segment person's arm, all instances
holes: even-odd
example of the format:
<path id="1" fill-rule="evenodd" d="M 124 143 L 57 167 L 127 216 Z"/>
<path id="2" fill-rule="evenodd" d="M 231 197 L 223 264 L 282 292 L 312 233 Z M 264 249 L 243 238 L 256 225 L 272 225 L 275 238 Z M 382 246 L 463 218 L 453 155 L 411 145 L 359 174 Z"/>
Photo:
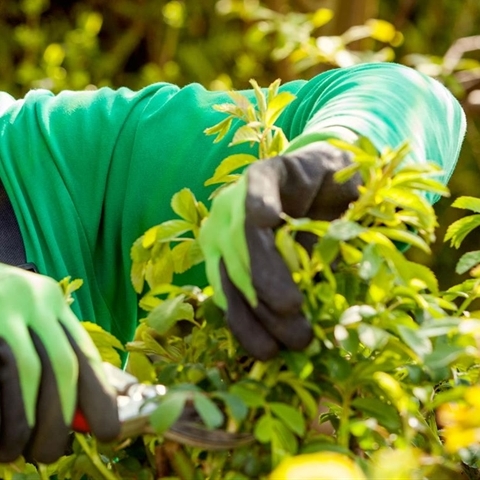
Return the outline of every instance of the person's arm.
<path id="1" fill-rule="evenodd" d="M 239 182 L 220 193 L 213 203 L 211 213 L 202 230 L 200 239 L 206 259 L 207 276 L 214 289 L 214 299 L 226 312 L 227 322 L 242 344 L 253 355 L 264 360 L 271 358 L 283 347 L 299 350 L 305 348 L 313 337 L 311 327 L 301 312 L 302 297 L 275 246 L 273 229 L 281 224 L 281 212 L 291 216 L 330 220 L 339 216 L 358 195 L 359 178 L 355 177 L 340 186 L 333 181 L 334 173 L 350 163 L 349 155 L 324 142 L 331 136 L 350 141 L 359 135 L 369 138 L 380 152 L 386 147 L 396 147 L 406 141 L 410 142 L 411 150 L 406 162 L 436 162 L 443 170 L 438 179 L 446 184 L 455 166 L 465 131 L 465 118 L 459 104 L 441 84 L 408 68 L 392 64 L 371 64 L 328 72 L 303 85 L 279 122 L 291 143 L 283 155 L 251 165 Z M 435 197 L 426 196 L 433 203 Z"/>
<path id="2" fill-rule="evenodd" d="M 320 139 L 329 133 L 349 141 L 351 135 L 339 133 L 336 127 L 341 127 L 344 132 L 352 132 L 370 139 L 380 152 L 387 147 L 396 147 L 405 141 L 409 142 L 410 149 L 409 162 L 434 162 L 444 171 L 438 178 L 446 185 L 454 170 L 463 140 L 466 127 L 465 115 L 458 102 L 448 90 L 439 82 L 408 67 L 391 63 L 370 63 L 326 72 L 309 81 L 297 94 L 297 101 L 289 106 L 279 123 L 292 141 L 289 147 L 290 151 Z M 433 201 L 438 199 L 430 195 L 429 200 Z"/>

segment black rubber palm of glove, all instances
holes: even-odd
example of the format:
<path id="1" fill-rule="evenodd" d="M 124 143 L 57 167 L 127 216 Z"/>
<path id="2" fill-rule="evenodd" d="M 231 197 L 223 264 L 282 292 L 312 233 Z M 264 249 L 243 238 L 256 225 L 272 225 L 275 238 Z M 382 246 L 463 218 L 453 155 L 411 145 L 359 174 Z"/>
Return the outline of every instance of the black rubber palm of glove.
<path id="1" fill-rule="evenodd" d="M 311 326 L 301 311 L 302 297 L 284 261 L 275 247 L 274 229 L 282 224 L 281 211 L 294 218 L 303 217 L 329 221 L 339 217 L 358 196 L 359 176 L 355 176 L 343 185 L 334 181 L 333 174 L 351 163 L 350 155 L 326 143 L 317 143 L 288 154 L 259 162 L 251 166 L 247 172 L 247 190 L 245 210 L 245 231 L 250 260 L 250 267 L 253 286 L 257 294 L 258 306 L 252 307 L 230 279 L 222 260 L 220 267 L 222 286 L 228 303 L 227 323 L 234 334 L 250 354 L 264 361 L 276 355 L 282 346 L 295 350 L 303 350 L 310 342 L 313 335 Z M 296 237 L 308 250 L 313 244 L 313 236 Z"/>

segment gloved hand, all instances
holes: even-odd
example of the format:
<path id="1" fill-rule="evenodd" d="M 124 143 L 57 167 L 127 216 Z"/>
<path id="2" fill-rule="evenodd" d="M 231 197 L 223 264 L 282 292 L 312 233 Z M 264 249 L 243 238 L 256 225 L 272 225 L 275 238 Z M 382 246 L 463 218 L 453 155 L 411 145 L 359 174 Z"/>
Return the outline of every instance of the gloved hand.
<path id="1" fill-rule="evenodd" d="M 105 381 L 99 354 L 89 337 L 67 304 L 60 287 L 53 279 L 0 263 L 0 462 L 11 462 L 23 453 L 28 459 L 50 464 L 65 453 L 70 427 L 75 410 L 79 408 L 86 418 L 93 433 L 100 439 L 106 441 L 112 440 L 119 434 L 120 428 L 114 393 Z"/>
<path id="2" fill-rule="evenodd" d="M 350 155 L 325 142 L 316 142 L 290 153 L 258 162 L 249 167 L 246 172 L 237 183 L 224 189 L 213 201 L 211 211 L 200 232 L 200 243 L 205 257 L 207 277 L 214 290 L 214 302 L 227 311 L 226 318 L 230 329 L 249 353 L 261 360 L 268 360 L 278 353 L 280 345 L 295 350 L 300 350 L 308 346 L 312 338 L 312 328 L 301 312 L 302 296 L 281 256 L 275 246 L 274 229 L 281 224 L 281 211 L 292 217 L 308 217 L 319 220 L 332 220 L 339 217 L 358 196 L 359 177 L 355 176 L 345 184 L 339 184 L 333 180 L 334 173 L 350 164 Z"/>

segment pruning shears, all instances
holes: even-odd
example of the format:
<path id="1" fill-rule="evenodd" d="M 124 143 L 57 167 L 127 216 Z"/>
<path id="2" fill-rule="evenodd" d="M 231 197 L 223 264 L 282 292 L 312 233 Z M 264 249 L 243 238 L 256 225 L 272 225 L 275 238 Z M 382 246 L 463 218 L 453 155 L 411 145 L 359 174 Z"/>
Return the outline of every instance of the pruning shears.
<path id="1" fill-rule="evenodd" d="M 108 380 L 117 393 L 117 403 L 121 429 L 120 438 L 127 438 L 145 434 L 155 434 L 148 417 L 157 408 L 157 400 L 168 392 L 164 385 L 149 385 L 140 383 L 136 377 L 106 362 L 103 365 Z M 246 433 L 234 433 L 219 429 L 209 429 L 199 421 L 190 419 L 191 415 L 185 410 L 178 420 L 167 431 L 162 434 L 164 438 L 186 445 L 211 450 L 227 450 L 250 444 L 254 441 L 253 435 Z M 77 410 L 73 423 L 74 431 L 87 434 L 90 430 L 88 424 L 82 413 Z"/>

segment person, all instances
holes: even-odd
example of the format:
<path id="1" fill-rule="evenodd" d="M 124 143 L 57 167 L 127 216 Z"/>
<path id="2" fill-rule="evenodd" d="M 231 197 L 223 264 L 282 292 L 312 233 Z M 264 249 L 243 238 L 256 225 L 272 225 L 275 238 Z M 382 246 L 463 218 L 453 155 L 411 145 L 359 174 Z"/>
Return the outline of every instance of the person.
<path id="1" fill-rule="evenodd" d="M 248 143 L 229 148 L 231 133 L 216 144 L 203 131 L 225 118 L 212 105 L 231 102 L 228 92 L 208 91 L 196 83 L 182 87 L 160 82 L 135 92 L 125 88 L 78 92 L 66 91 L 56 95 L 44 90 L 34 90 L 18 101 L 6 93 L 0 94 L 0 178 L 15 213 L 28 261 L 35 264 L 39 273 L 28 272 L 14 265 L 0 264 L 0 462 L 12 461 L 21 454 L 40 462 L 53 462 L 64 452 L 75 408 L 82 410 L 94 434 L 105 441 L 118 435 L 119 425 L 114 399 L 100 368 L 99 356 L 77 319 L 94 321 L 124 342 L 131 340 L 139 317 L 138 299 L 130 283 L 130 249 L 135 239 L 151 227 L 174 216 L 169 201 L 180 188 L 189 188 L 200 201 L 207 202 L 211 190 L 203 185 L 226 155 L 251 151 Z M 291 142 L 286 152 L 250 166 L 240 180 L 216 197 L 201 236 L 208 278 L 215 290 L 214 299 L 225 310 L 228 324 L 248 352 L 261 359 L 272 358 L 280 348 L 303 349 L 312 337 L 311 327 L 301 313 L 301 297 L 274 245 L 272 229 L 281 223 L 280 213 L 322 219 L 336 219 L 357 196 L 358 178 L 338 186 L 332 175 L 349 163 L 349 156 L 325 141 L 332 136 L 352 143 L 359 135 L 368 137 L 379 150 L 410 141 L 409 162 L 435 161 L 442 169 L 440 180 L 446 185 L 457 160 L 465 129 L 465 117 L 457 101 L 440 83 L 404 66 L 391 63 L 372 63 L 327 71 L 310 80 L 288 81 L 280 88 L 297 96 L 276 121 Z M 70 309 L 65 302 L 57 281 L 67 276 L 85 280 Z M 197 269 L 177 281 L 201 286 L 206 284 L 205 271 Z M 255 104 L 254 91 L 241 92 Z"/>

